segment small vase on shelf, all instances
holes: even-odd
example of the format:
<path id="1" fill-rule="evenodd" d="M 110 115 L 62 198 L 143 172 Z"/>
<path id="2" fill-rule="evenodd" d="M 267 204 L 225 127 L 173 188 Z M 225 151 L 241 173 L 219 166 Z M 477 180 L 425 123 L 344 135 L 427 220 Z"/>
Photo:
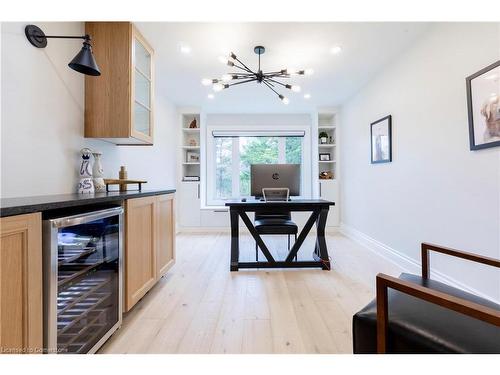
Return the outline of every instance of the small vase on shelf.
<path id="1" fill-rule="evenodd" d="M 103 192 L 107 189 L 106 188 L 103 177 L 103 168 L 101 163 L 101 159 L 102 153 L 98 151 L 93 151 L 92 154 L 94 156 L 93 175 L 94 188 L 96 192 Z"/>

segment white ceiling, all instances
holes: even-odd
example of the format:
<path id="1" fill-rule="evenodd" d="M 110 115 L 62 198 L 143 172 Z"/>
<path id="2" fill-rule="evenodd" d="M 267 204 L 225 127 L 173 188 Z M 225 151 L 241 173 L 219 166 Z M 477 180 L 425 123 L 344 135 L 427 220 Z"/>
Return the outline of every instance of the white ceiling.
<path id="1" fill-rule="evenodd" d="M 300 112 L 309 111 L 321 106 L 338 106 L 357 91 L 374 76 L 377 71 L 393 60 L 429 28 L 429 23 L 174 23 L 160 22 L 136 24 L 155 50 L 155 65 L 158 89 L 161 95 L 166 97 L 179 106 L 191 106 L 202 107 L 209 112 L 238 112 L 242 113 L 261 112 Z M 290 99 L 290 105 L 285 105 L 266 87 L 254 82 L 233 87 L 215 94 L 215 99 L 208 99 L 206 95 L 212 91 L 211 87 L 201 86 L 201 78 L 216 78 L 227 72 L 235 71 L 219 62 L 218 57 L 232 51 L 250 68 L 256 68 L 257 58 L 253 51 L 255 44 L 267 47 L 261 62 L 263 71 L 273 71 L 288 67 L 315 69 L 313 75 L 294 77 L 289 81 L 302 87 L 302 93 L 294 93 L 286 89 L 279 90 Z M 336 55 L 330 53 L 331 46 L 342 46 L 342 52 Z M 187 45 L 192 49 L 188 55 L 180 52 L 180 45 Z M 303 93 L 310 93 L 312 97 L 308 100 L 303 98 Z"/>

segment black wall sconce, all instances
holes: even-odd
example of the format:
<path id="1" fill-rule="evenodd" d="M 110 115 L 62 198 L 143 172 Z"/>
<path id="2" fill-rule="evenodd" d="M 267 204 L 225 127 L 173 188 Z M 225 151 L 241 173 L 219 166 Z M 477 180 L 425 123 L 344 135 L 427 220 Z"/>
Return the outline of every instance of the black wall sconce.
<path id="1" fill-rule="evenodd" d="M 38 48 L 46 48 L 48 38 L 71 39 L 83 39 L 83 46 L 79 53 L 74 57 L 68 65 L 71 68 L 76 71 L 86 75 L 96 76 L 100 76 L 101 74 L 93 55 L 90 41 L 91 39 L 89 35 L 79 36 L 47 36 L 37 25 L 27 25 L 25 28 L 25 34 L 29 42 L 34 46 Z"/>

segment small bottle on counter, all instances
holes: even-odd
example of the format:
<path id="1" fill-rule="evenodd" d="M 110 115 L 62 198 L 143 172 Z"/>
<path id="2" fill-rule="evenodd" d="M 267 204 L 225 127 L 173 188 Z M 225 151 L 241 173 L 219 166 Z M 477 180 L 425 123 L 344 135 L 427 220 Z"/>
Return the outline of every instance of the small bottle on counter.
<path id="1" fill-rule="evenodd" d="M 119 179 L 121 180 L 125 180 L 128 178 L 128 174 L 125 166 L 121 166 L 120 168 L 119 175 Z M 119 187 L 119 191 L 122 192 L 127 190 L 127 185 L 125 184 L 120 184 Z"/>

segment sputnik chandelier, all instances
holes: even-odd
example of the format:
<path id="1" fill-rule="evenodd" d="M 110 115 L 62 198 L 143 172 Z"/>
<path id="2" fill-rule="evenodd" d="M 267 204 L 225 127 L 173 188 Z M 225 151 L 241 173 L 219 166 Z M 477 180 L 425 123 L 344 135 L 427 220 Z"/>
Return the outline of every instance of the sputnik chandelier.
<path id="1" fill-rule="evenodd" d="M 229 57 L 220 57 L 219 60 L 226 65 L 239 69 L 239 72 L 232 72 L 225 74 L 219 79 L 212 79 L 206 78 L 202 80 L 202 84 L 206 86 L 212 85 L 213 91 L 218 92 L 236 85 L 252 82 L 256 82 L 265 85 L 277 95 L 284 104 L 289 104 L 289 99 L 277 91 L 277 87 L 281 86 L 294 92 L 300 92 L 301 88 L 297 85 L 292 85 L 281 82 L 277 79 L 287 79 L 295 75 L 309 75 L 313 73 L 312 69 L 297 70 L 288 68 L 272 72 L 263 72 L 261 69 L 261 56 L 265 51 L 264 46 L 255 46 L 254 51 L 258 56 L 258 67 L 257 71 L 253 71 L 249 67 L 239 60 L 235 54 L 231 52 Z"/>

